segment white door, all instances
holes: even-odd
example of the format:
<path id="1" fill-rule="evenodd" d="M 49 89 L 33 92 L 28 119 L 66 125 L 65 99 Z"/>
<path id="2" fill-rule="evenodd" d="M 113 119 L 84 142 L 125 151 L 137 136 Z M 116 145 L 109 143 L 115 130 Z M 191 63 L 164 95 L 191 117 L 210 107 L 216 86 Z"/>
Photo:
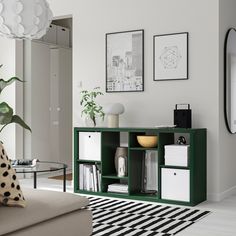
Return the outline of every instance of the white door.
<path id="1" fill-rule="evenodd" d="M 57 161 L 65 163 L 72 167 L 72 54 L 71 49 L 65 49 L 61 48 L 55 49 L 51 49 L 49 45 L 38 42 L 26 42 L 24 51 L 25 71 L 25 80 L 27 81 L 25 84 L 25 118 L 32 130 L 32 134 L 25 132 L 25 158 L 38 158 L 39 160 L 50 161 Z"/>
<path id="2" fill-rule="evenodd" d="M 48 45 L 29 41 L 25 41 L 24 50 L 24 80 L 26 81 L 24 84 L 24 117 L 27 123 L 31 127 L 32 133 L 28 132 L 24 132 L 25 136 L 24 141 L 24 158 L 30 159 L 35 158 L 42 160 L 51 160 L 50 151 L 50 146 L 49 129 L 50 125 L 49 121 L 50 115 L 49 111 L 50 91 L 50 49 Z"/>
<path id="3" fill-rule="evenodd" d="M 50 123 L 51 149 L 51 154 L 55 159 L 59 161 L 68 164 L 71 168 L 72 164 L 72 53 L 71 49 L 60 48 L 58 49 L 51 49 L 51 67 L 50 90 Z"/>

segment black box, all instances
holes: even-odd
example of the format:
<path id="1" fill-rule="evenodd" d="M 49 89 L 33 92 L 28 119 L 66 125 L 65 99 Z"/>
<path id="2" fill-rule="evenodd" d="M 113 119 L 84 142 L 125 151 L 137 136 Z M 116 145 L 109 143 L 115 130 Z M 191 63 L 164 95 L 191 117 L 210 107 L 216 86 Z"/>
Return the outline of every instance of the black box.
<path id="1" fill-rule="evenodd" d="M 176 104 L 174 112 L 174 125 L 179 128 L 191 128 L 191 113 L 190 104 Z M 177 107 L 181 105 L 182 106 L 187 106 L 187 109 L 180 109 Z"/>

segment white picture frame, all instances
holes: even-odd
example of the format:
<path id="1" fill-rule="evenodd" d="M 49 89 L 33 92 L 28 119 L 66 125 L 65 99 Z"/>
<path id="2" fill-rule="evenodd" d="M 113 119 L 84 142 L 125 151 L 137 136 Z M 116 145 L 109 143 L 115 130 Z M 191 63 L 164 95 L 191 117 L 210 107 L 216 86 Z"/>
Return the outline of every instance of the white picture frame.
<path id="1" fill-rule="evenodd" d="M 184 80 L 188 79 L 188 32 L 184 32 L 182 33 L 178 33 L 158 35 L 154 35 L 153 38 L 153 81 L 178 80 Z"/>

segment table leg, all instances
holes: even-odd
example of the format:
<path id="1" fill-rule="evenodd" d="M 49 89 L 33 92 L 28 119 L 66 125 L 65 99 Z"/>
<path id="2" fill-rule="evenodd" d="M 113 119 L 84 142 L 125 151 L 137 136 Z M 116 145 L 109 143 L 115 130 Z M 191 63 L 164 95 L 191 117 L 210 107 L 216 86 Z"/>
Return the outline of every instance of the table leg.
<path id="1" fill-rule="evenodd" d="M 64 175 L 63 182 L 63 192 L 66 192 L 66 168 L 64 168 L 63 171 L 63 177 Z"/>
<path id="2" fill-rule="evenodd" d="M 38 173 L 34 172 L 34 189 L 38 188 L 37 187 L 37 174 Z"/>

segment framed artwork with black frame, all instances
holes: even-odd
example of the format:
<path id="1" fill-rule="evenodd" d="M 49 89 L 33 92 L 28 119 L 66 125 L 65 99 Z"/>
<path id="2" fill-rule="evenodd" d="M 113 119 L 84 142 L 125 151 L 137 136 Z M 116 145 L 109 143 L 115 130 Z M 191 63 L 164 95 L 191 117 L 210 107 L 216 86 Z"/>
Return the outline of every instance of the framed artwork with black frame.
<path id="1" fill-rule="evenodd" d="M 106 34 L 106 92 L 137 92 L 144 91 L 144 30 L 131 30 L 133 31 L 128 31 L 109 33 Z"/>
<path id="2" fill-rule="evenodd" d="M 153 35 L 153 76 L 154 81 L 177 80 L 184 80 L 188 79 L 188 40 L 189 36 L 188 32 L 181 32 L 183 33 L 178 33 L 158 35 Z"/>

